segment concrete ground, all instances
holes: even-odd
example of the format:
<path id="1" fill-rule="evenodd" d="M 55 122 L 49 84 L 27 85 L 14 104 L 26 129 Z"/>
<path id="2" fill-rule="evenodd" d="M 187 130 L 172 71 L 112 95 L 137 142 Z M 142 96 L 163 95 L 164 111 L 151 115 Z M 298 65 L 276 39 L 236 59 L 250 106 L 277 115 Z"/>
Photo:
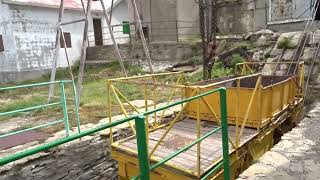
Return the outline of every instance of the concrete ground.
<path id="1" fill-rule="evenodd" d="M 300 124 L 290 132 L 284 135 L 281 141 L 259 159 L 254 164 L 241 174 L 238 180 L 315 180 L 320 179 L 320 103 L 317 103 L 314 109 L 310 111 Z"/>

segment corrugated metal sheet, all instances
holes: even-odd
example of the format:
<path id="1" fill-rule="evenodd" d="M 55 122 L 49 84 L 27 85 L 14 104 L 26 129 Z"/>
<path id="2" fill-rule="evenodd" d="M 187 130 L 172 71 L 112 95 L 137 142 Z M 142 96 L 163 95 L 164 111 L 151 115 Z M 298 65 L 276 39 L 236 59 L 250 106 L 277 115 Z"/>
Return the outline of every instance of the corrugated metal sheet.
<path id="1" fill-rule="evenodd" d="M 3 0 L 4 3 L 9 4 L 14 4 L 30 6 L 48 7 L 51 8 L 59 8 L 60 4 L 60 0 Z M 82 10 L 82 7 L 81 0 L 64 0 L 64 5 L 65 9 Z M 99 1 L 92 1 L 92 11 L 102 11 L 102 9 L 101 5 Z M 104 0 L 107 10 L 111 5 L 111 0 Z M 87 0 L 83 0 L 85 4 L 85 8 L 86 6 Z M 120 0 L 118 0 L 118 1 L 122 1 Z M 114 2 L 117 2 L 117 0 L 116 1 Z"/>

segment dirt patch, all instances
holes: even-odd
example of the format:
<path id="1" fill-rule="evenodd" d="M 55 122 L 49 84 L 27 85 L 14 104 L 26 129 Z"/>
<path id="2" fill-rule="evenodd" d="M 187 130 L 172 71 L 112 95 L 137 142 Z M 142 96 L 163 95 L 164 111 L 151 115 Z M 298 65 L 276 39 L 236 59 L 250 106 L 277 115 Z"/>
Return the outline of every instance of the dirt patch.
<path id="1" fill-rule="evenodd" d="M 34 131 L 34 130 L 32 131 L 24 132 L 19 134 L 8 136 L 9 137 L 0 138 L 0 150 L 4 150 L 9 148 L 24 144 L 31 142 L 44 140 L 51 136 L 50 135 L 46 133 L 38 131 Z"/>

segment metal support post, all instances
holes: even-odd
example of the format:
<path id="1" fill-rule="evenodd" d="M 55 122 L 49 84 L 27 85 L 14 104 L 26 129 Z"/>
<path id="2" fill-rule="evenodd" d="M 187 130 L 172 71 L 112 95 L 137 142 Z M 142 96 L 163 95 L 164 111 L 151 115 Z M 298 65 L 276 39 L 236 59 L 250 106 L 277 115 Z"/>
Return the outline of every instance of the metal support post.
<path id="1" fill-rule="evenodd" d="M 86 56 L 86 49 L 88 42 L 88 30 L 89 22 L 88 20 L 91 15 L 91 6 L 92 0 L 88 0 L 87 5 L 87 7 L 85 17 L 85 22 L 83 38 L 81 53 L 80 63 L 79 70 L 78 78 L 77 93 L 78 93 L 77 100 L 80 105 L 80 99 L 81 95 L 82 85 L 84 73 L 85 62 Z"/>
<path id="2" fill-rule="evenodd" d="M 134 9 L 135 18 L 136 16 L 137 18 L 138 23 L 137 24 L 141 39 L 145 53 L 148 63 L 150 72 L 153 74 L 154 73 L 154 69 L 153 68 L 151 59 L 147 45 L 143 31 L 141 23 L 141 20 L 135 0 L 132 0 L 132 4 Z"/>
<path id="3" fill-rule="evenodd" d="M 122 70 L 125 75 L 126 77 L 127 75 L 127 73 L 123 63 L 123 58 L 120 52 L 118 45 L 115 40 L 112 28 L 111 27 L 111 23 L 108 16 L 107 11 L 105 7 L 104 1 L 102 0 L 100 0 L 101 5 L 103 10 L 103 15 L 104 13 L 105 18 L 108 28 L 110 34 L 114 47 L 119 59 L 120 66 Z M 111 17 L 110 18 L 111 20 Z"/>
<path id="4" fill-rule="evenodd" d="M 140 116 L 136 118 L 135 119 L 135 123 L 137 135 L 136 133 L 138 149 L 138 151 L 139 166 L 140 172 L 140 179 L 143 180 L 148 180 L 150 179 L 149 164 L 148 152 L 147 145 L 146 133 L 145 122 L 145 118 L 144 116 Z"/>
<path id="5" fill-rule="evenodd" d="M 59 57 L 60 51 L 60 39 L 61 33 L 60 24 L 62 21 L 63 16 L 64 12 L 64 0 L 61 0 L 60 3 L 59 13 L 57 27 L 55 47 L 55 55 L 53 60 L 51 73 L 50 82 L 54 82 L 55 80 L 56 72 L 57 62 Z M 50 102 L 50 100 L 54 93 L 54 84 L 50 84 L 48 96 L 48 102 Z"/>
<path id="6" fill-rule="evenodd" d="M 229 151 L 228 132 L 228 127 L 227 116 L 227 112 L 226 93 L 226 89 L 221 89 L 220 92 L 221 110 L 220 108 L 221 114 L 221 118 L 222 138 L 223 156 L 224 177 L 224 180 L 230 180 L 230 176 L 229 159 Z"/>
<path id="7" fill-rule="evenodd" d="M 64 117 L 63 116 L 65 126 L 66 134 L 67 138 L 69 135 L 69 130 L 70 132 L 69 124 L 68 113 L 66 99 L 65 92 L 64 83 L 62 82 L 60 82 L 61 94 L 61 103 L 63 111 Z"/>

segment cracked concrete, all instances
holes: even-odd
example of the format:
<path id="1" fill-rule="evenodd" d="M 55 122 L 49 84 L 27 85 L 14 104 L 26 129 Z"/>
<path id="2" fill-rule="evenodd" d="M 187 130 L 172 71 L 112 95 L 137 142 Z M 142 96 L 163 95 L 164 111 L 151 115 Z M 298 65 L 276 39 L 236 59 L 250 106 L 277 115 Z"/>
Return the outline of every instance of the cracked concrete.
<path id="1" fill-rule="evenodd" d="M 308 114 L 300 124 L 290 132 L 284 135 L 281 141 L 268 152 L 262 156 L 259 160 L 240 175 L 238 180 L 309 180 L 313 180 L 320 179 L 320 122 L 320 103 L 317 103 L 314 109 L 309 112 Z"/>

